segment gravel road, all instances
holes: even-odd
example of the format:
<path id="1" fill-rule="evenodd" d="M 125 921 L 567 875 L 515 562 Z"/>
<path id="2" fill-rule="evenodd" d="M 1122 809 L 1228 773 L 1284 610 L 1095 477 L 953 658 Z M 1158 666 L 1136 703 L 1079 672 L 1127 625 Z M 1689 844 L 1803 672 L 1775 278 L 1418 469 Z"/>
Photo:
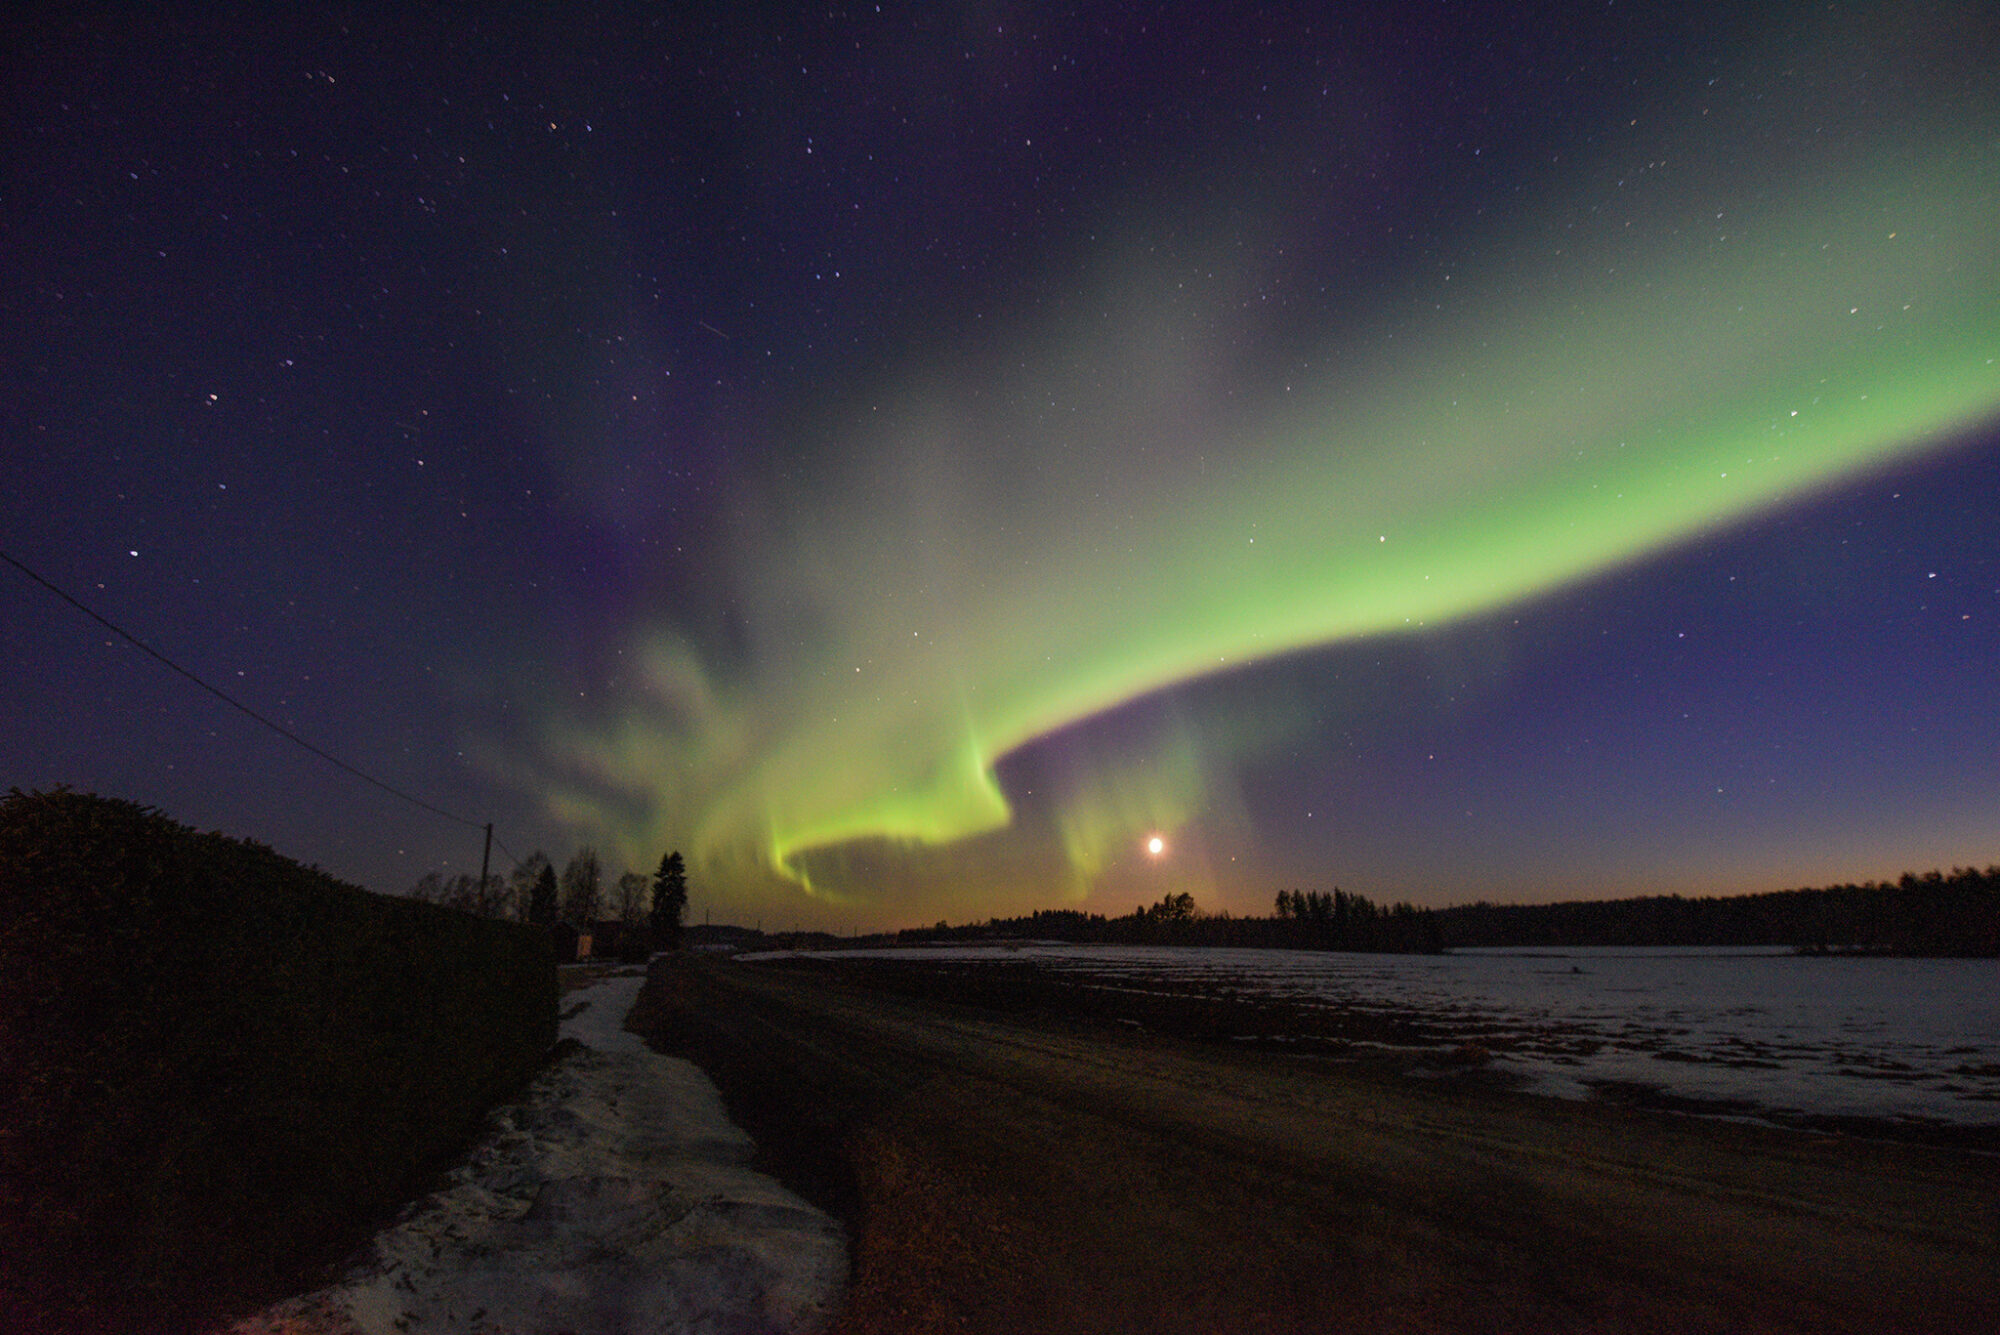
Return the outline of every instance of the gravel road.
<path id="1" fill-rule="evenodd" d="M 686 961 L 658 965 L 636 1018 L 659 1047 L 698 1062 L 760 1147 L 760 1165 L 848 1222 L 854 1273 L 835 1331 L 1861 1331 L 2000 1328 L 2000 1158 L 1963 1151 L 1812 1134 L 1519 1094 L 1452 1077 L 1420 1079 L 1169 1038 L 1132 1021 L 995 1010 L 865 988 L 837 967 Z"/>

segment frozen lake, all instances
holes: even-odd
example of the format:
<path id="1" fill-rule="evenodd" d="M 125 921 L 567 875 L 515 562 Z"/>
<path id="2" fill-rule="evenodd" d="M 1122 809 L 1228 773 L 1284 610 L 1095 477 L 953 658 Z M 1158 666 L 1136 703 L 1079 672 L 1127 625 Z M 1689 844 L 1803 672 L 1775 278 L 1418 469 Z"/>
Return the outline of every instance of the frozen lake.
<path id="1" fill-rule="evenodd" d="M 1031 962 L 1082 985 L 1176 992 L 1234 990 L 1357 1015 L 1420 1021 L 1444 1043 L 1490 1053 L 1487 1068 L 1515 1077 L 1528 1090 L 1574 1099 L 1629 1091 L 1724 1115 L 1864 1118 L 1966 1126 L 2000 1124 L 2000 963 L 1990 960 L 1801 957 L 1766 949 L 1519 949 L 1413 956 L 1240 949 L 1039 945 L 914 948 L 844 953 L 899 959 Z"/>

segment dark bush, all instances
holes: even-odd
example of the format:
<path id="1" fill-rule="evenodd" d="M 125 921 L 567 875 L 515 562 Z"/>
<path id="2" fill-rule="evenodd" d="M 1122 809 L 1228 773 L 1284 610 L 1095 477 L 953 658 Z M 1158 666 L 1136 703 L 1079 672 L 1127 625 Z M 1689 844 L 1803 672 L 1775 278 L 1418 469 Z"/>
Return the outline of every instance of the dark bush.
<path id="1" fill-rule="evenodd" d="M 199 833 L 135 803 L 67 792 L 15 792 L 0 800 L 0 1286 L 21 1310 L 172 1308 L 193 1294 L 252 1289 L 396 1206 L 536 1067 L 556 1038 L 557 982 L 544 932 L 369 893 L 251 842 Z"/>

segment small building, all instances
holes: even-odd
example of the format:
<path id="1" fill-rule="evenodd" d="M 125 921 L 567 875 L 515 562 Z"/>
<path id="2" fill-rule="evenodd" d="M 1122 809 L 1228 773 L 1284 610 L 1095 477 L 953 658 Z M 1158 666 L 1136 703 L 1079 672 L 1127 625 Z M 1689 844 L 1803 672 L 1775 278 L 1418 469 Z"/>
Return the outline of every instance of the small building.
<path id="1" fill-rule="evenodd" d="M 623 923 L 617 920 L 601 920 L 590 925 L 591 953 L 595 959 L 615 959 L 619 957 L 628 933 Z"/>
<path id="2" fill-rule="evenodd" d="M 593 939 L 592 933 L 565 922 L 555 924 L 550 930 L 556 960 L 558 964 L 580 962 L 592 957 Z"/>
<path id="3" fill-rule="evenodd" d="M 592 923 L 591 928 L 594 957 L 601 960 L 616 960 L 627 964 L 644 963 L 652 951 L 651 925 L 643 920 L 635 923 L 616 919 L 607 919 Z"/>

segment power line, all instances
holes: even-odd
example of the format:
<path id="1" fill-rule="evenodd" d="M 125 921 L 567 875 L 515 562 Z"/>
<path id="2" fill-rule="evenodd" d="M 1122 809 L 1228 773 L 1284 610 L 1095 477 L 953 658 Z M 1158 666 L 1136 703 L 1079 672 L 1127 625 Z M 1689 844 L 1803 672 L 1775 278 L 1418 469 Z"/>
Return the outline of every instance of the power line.
<path id="1" fill-rule="evenodd" d="M 4 561 L 72 606 L 203 690 L 301 747 L 345 772 L 433 814 L 475 829 L 486 829 L 486 823 L 475 821 L 445 810 L 383 781 L 349 764 L 217 688 L 86 605 L 5 551 L 0 550 L 0 561 Z"/>

